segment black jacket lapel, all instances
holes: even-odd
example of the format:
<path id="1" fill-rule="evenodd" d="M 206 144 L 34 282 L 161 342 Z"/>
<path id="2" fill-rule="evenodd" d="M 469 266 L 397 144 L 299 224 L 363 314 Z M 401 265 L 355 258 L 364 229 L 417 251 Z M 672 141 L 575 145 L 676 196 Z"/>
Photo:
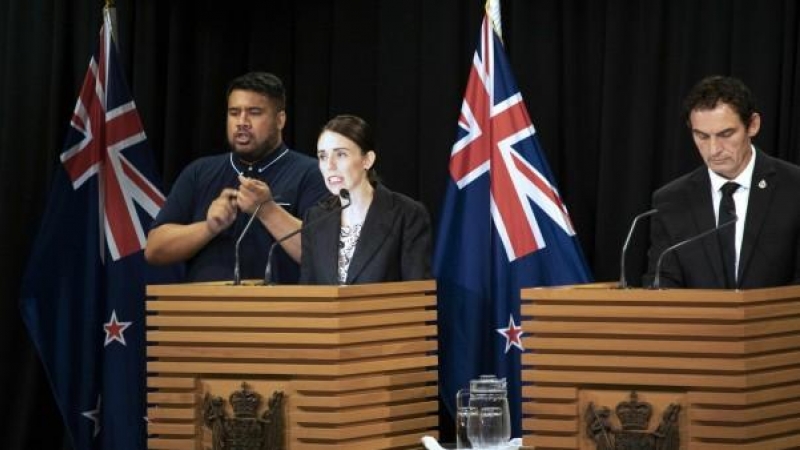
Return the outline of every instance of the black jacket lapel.
<path id="1" fill-rule="evenodd" d="M 747 274 L 747 269 L 753 254 L 757 239 L 760 233 L 778 181 L 774 177 L 776 171 L 773 161 L 765 154 L 758 152 L 756 158 L 750 189 L 744 234 L 740 251 L 738 277 L 739 286 Z"/>
<path id="2" fill-rule="evenodd" d="M 347 277 L 347 284 L 352 284 L 367 267 L 374 254 L 380 249 L 384 242 L 378 236 L 387 236 L 391 231 L 392 225 L 395 219 L 395 215 L 392 211 L 393 207 L 390 194 L 379 184 L 375 190 L 374 197 L 361 230 L 360 236 L 349 267 Z"/>
<path id="3" fill-rule="evenodd" d="M 338 266 L 341 220 L 341 214 L 333 214 L 332 216 L 317 225 L 316 240 L 318 246 L 315 250 L 317 253 L 316 257 L 321 261 L 333 261 L 335 264 L 325 264 L 320 267 L 321 277 L 320 284 L 339 285 L 338 272 Z M 326 210 L 323 214 L 327 214 Z"/>
<path id="4" fill-rule="evenodd" d="M 713 203 L 711 193 L 710 180 L 707 170 L 705 166 L 696 172 L 692 179 L 694 185 L 691 191 L 687 193 L 687 201 L 692 211 L 692 216 L 696 225 L 696 235 L 712 229 L 716 226 L 716 222 Z M 702 238 L 702 244 L 704 248 L 708 266 L 716 279 L 719 286 L 725 286 L 725 277 L 724 273 L 721 249 L 719 242 L 717 233 Z"/>

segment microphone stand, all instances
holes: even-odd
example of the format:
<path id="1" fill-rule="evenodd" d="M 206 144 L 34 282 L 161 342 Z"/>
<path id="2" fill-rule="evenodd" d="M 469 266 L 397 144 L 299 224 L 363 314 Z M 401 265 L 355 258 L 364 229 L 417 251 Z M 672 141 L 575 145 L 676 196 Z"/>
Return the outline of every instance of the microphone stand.
<path id="1" fill-rule="evenodd" d="M 260 203 L 256 208 L 249 219 L 240 235 L 235 244 L 235 257 L 234 274 L 233 285 L 241 285 L 240 262 L 239 249 L 241 241 L 249 229 L 251 225 L 258 213 L 263 204 L 264 203 Z"/>
<path id="2" fill-rule="evenodd" d="M 659 210 L 654 208 L 635 216 L 632 222 L 622 248 L 620 260 L 620 279 L 618 287 L 621 289 L 627 289 L 628 287 L 625 268 L 626 254 L 634 230 L 639 220 L 643 218 L 655 214 Z"/>
<path id="3" fill-rule="evenodd" d="M 276 247 L 281 243 L 296 235 L 305 229 L 314 225 L 326 219 L 334 213 L 340 212 L 351 205 L 350 192 L 346 189 L 341 189 L 339 195 L 340 199 L 348 201 L 346 205 L 341 205 L 331 210 L 314 220 L 296 229 L 273 242 L 268 252 L 263 285 L 270 285 L 274 284 L 272 281 L 272 256 Z"/>
<path id="4" fill-rule="evenodd" d="M 730 225 L 735 223 L 738 219 L 736 215 L 734 218 L 704 232 L 679 242 L 667 248 L 660 254 L 655 267 L 655 274 L 652 289 L 660 289 L 660 276 L 662 260 L 666 254 L 684 245 L 702 238 Z"/>

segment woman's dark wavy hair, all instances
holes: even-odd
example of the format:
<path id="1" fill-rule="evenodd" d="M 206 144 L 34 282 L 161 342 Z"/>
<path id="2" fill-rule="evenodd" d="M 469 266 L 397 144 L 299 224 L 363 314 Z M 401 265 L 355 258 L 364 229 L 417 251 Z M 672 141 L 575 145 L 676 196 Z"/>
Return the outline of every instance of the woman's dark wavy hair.
<path id="1" fill-rule="evenodd" d="M 344 114 L 338 115 L 328 121 L 323 127 L 321 132 L 328 131 L 334 132 L 346 137 L 355 143 L 359 146 L 363 154 L 371 150 L 375 153 L 375 143 L 370 125 L 363 119 L 357 116 Z M 375 163 L 367 172 L 368 181 L 374 186 L 381 181 L 375 169 Z"/>
<path id="2" fill-rule="evenodd" d="M 689 118 L 693 110 L 712 110 L 721 103 L 729 105 L 739 116 L 744 126 L 749 126 L 752 117 L 756 110 L 755 99 L 749 88 L 738 78 L 715 75 L 704 78 L 694 86 L 684 100 L 684 119 L 689 127 L 691 124 Z"/>

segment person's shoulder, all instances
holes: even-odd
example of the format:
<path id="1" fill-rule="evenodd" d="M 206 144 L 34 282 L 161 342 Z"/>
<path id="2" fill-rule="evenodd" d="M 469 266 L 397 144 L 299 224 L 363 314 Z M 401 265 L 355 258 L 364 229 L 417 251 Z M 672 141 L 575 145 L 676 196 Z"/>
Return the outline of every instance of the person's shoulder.
<path id="1" fill-rule="evenodd" d="M 211 167 L 215 167 L 224 164 L 229 164 L 230 157 L 230 153 L 226 152 L 224 153 L 201 156 L 197 158 L 190 162 L 187 166 L 187 170 L 200 170 Z"/>
<path id="2" fill-rule="evenodd" d="M 298 180 L 303 180 L 306 182 L 310 179 L 319 184 L 322 184 L 322 175 L 319 169 L 318 160 L 302 152 L 286 147 L 286 154 L 284 158 L 284 166 L 286 170 L 290 170 L 299 176 Z"/>
<path id="3" fill-rule="evenodd" d="M 760 152 L 758 156 L 759 158 L 763 158 L 764 164 L 777 170 L 788 174 L 794 178 L 800 178 L 800 166 L 789 161 L 765 154 L 767 153 Z"/>
<path id="4" fill-rule="evenodd" d="M 392 190 L 382 184 L 378 184 L 376 187 L 376 195 L 385 199 L 391 204 L 405 210 L 412 210 L 420 212 L 427 212 L 427 210 L 421 202 L 407 195 L 397 191 Z"/>
<path id="5" fill-rule="evenodd" d="M 657 199 L 674 196 L 687 190 L 695 189 L 703 180 L 707 180 L 707 168 L 703 165 L 670 181 L 659 188 L 654 192 L 653 197 Z"/>
<path id="6" fill-rule="evenodd" d="M 306 214 L 306 219 L 311 219 L 327 214 L 336 208 L 340 206 L 339 197 L 329 193 L 308 207 Z"/>
<path id="7" fill-rule="evenodd" d="M 287 154 L 287 160 L 292 162 L 296 164 L 308 165 L 312 165 L 316 167 L 318 163 L 317 159 L 307 154 L 297 150 L 287 147 L 286 146 Z"/>
<path id="8" fill-rule="evenodd" d="M 210 174 L 218 172 L 221 166 L 229 164 L 229 153 L 218 154 L 199 157 L 189 162 L 181 171 L 175 184 L 181 184 L 201 182 L 201 180 L 206 178 Z"/>
<path id="9" fill-rule="evenodd" d="M 287 147 L 285 159 L 285 164 L 283 168 L 287 173 L 291 173 L 294 178 L 295 182 L 307 188 L 312 187 L 313 189 L 309 192 L 316 193 L 312 195 L 315 199 L 324 198 L 328 191 L 323 178 L 322 173 L 319 168 L 318 160 L 298 151 L 291 149 Z"/>

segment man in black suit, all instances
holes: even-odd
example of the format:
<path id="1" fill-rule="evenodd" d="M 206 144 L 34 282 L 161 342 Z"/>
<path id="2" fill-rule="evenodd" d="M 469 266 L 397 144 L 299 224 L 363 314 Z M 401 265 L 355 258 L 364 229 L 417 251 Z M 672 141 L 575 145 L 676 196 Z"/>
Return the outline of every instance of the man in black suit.
<path id="1" fill-rule="evenodd" d="M 719 230 L 664 255 L 659 273 L 660 287 L 717 288 L 742 289 L 784 285 L 800 283 L 800 167 L 772 157 L 754 147 L 750 140 L 759 132 L 761 119 L 750 91 L 740 80 L 731 77 L 713 76 L 701 80 L 691 91 L 685 101 L 685 115 L 695 143 L 705 165 L 669 183 L 654 193 L 652 203 L 658 211 L 652 222 L 648 272 L 644 279 L 646 285 L 653 283 L 658 258 L 668 247 L 718 226 Z"/>

